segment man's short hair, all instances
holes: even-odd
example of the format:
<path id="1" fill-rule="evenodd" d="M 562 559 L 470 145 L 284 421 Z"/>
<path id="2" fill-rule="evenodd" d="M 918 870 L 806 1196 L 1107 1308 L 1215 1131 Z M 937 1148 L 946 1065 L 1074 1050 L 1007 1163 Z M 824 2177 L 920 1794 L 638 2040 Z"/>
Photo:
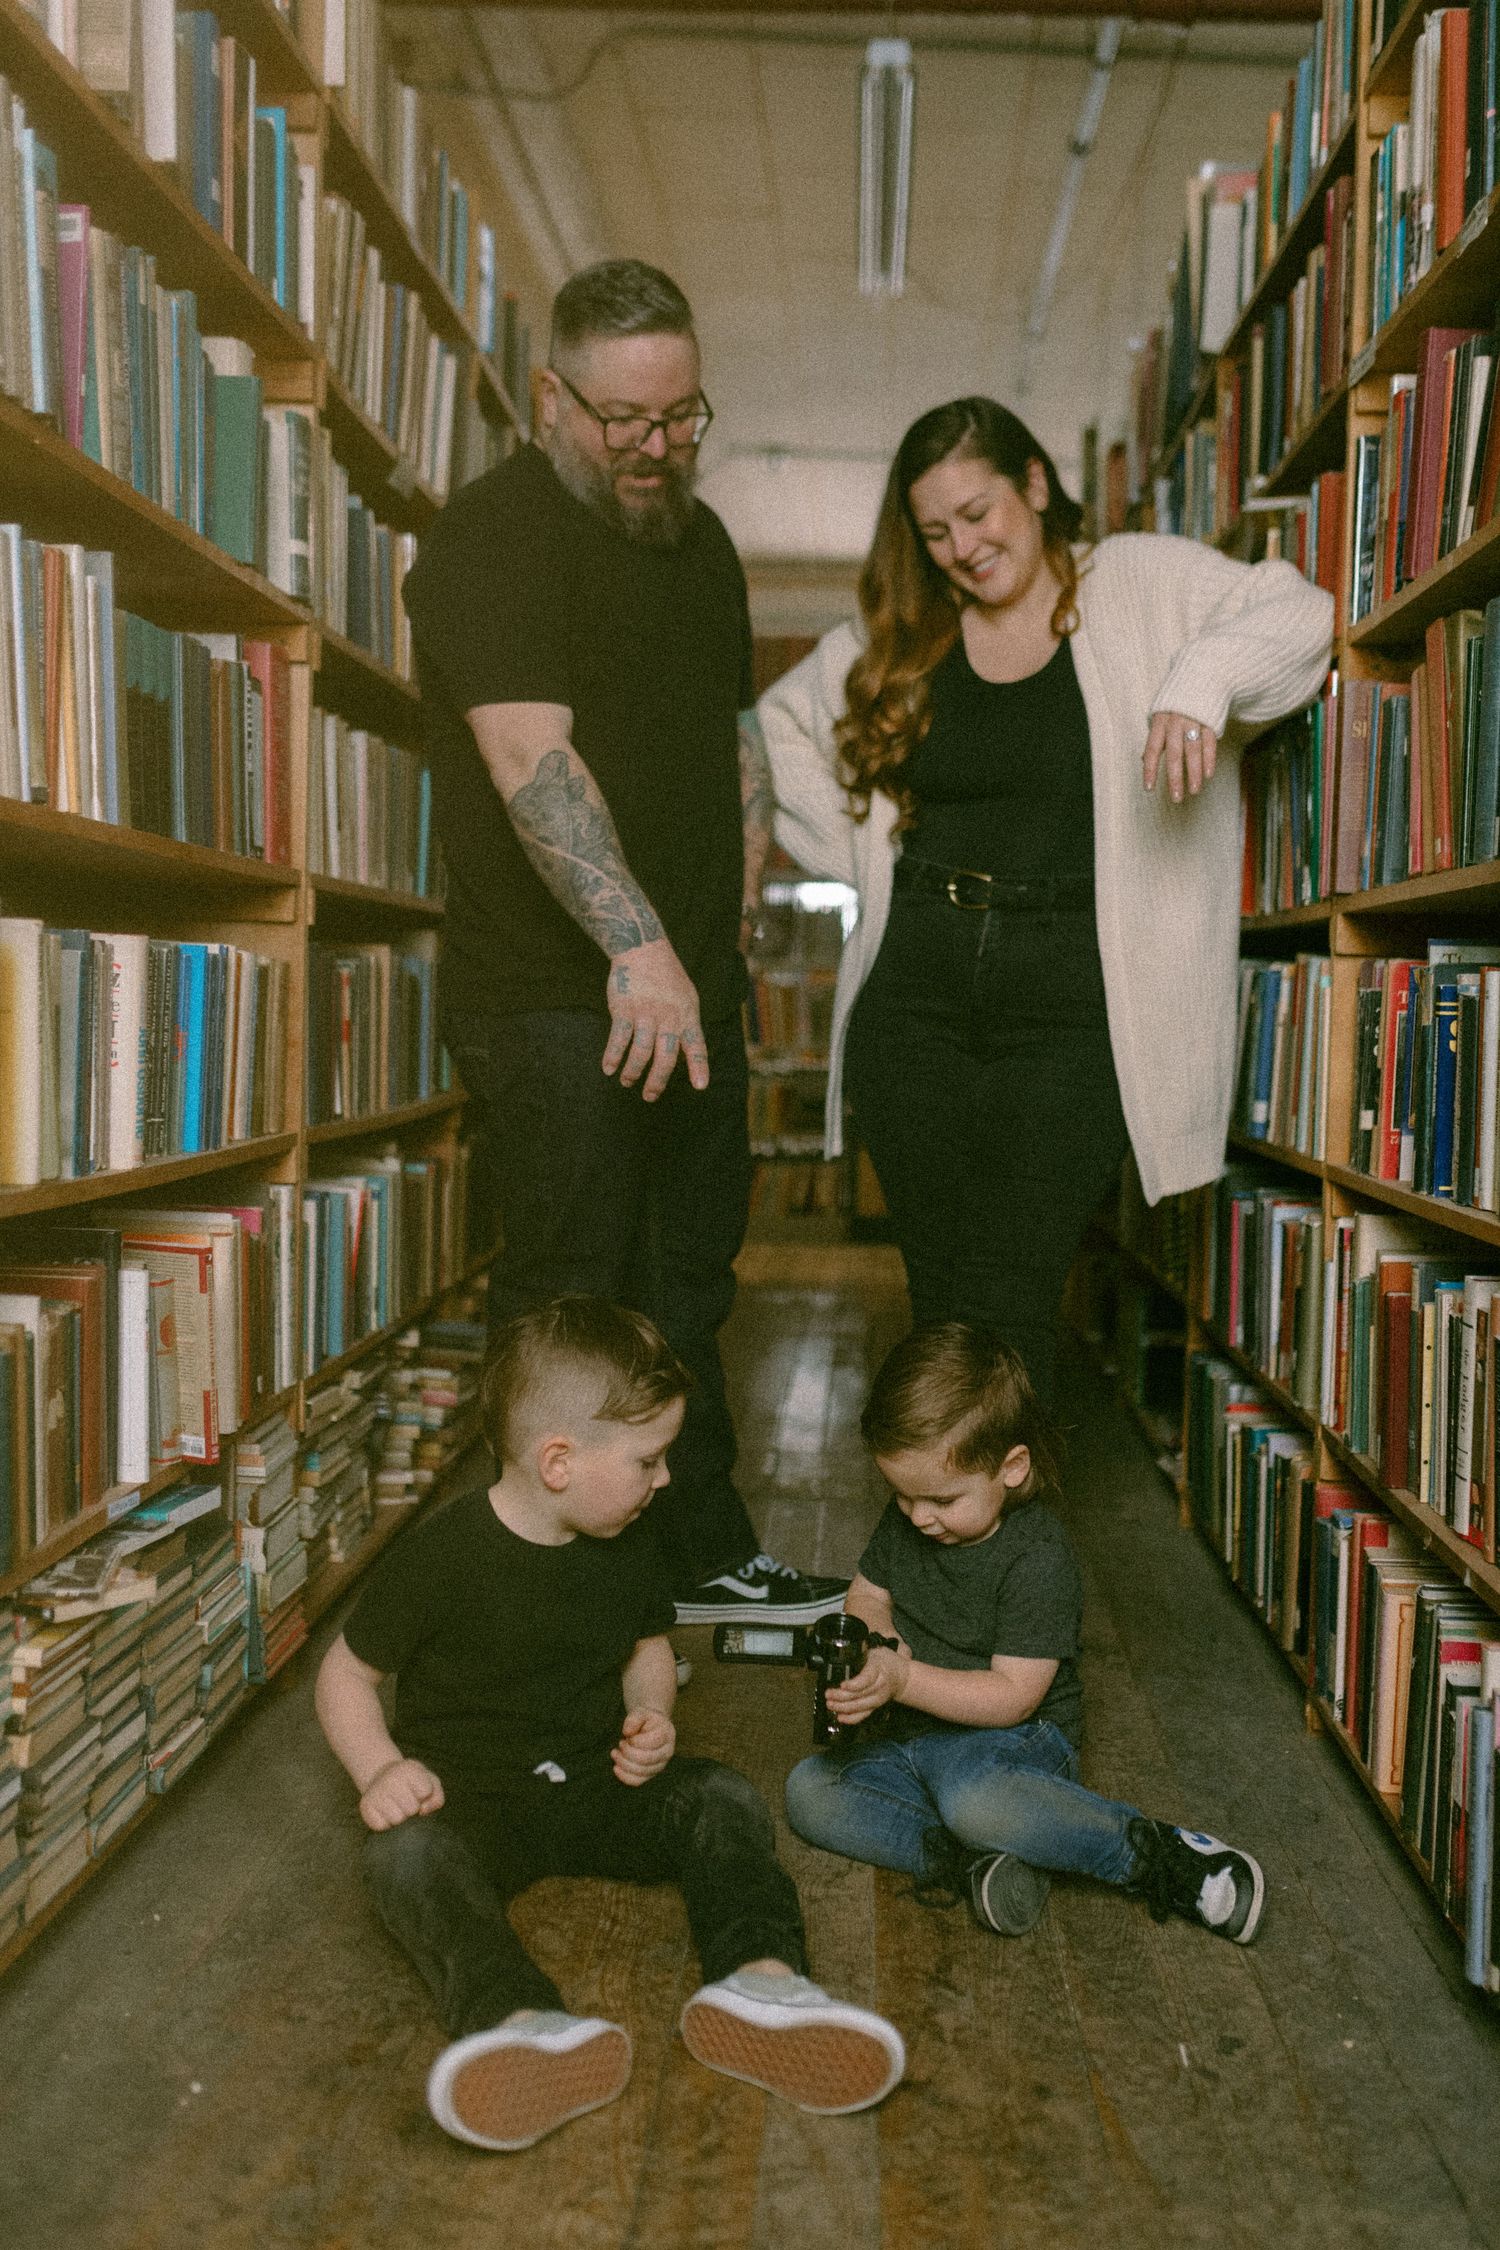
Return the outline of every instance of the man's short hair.
<path id="1" fill-rule="evenodd" d="M 647 1421 L 692 1388 L 692 1376 L 651 1323 L 641 1315 L 596 1296 L 566 1296 L 508 1320 L 492 1337 L 478 1381 L 483 1431 L 499 1463 L 517 1460 L 531 1434 L 545 1423 L 572 1430 L 592 1420 L 635 1424 Z"/>
<path id="2" fill-rule="evenodd" d="M 572 276 L 554 298 L 549 356 L 554 366 L 572 358 L 591 339 L 649 334 L 694 335 L 692 311 L 682 291 L 663 271 L 635 259 L 614 259 L 597 263 Z"/>

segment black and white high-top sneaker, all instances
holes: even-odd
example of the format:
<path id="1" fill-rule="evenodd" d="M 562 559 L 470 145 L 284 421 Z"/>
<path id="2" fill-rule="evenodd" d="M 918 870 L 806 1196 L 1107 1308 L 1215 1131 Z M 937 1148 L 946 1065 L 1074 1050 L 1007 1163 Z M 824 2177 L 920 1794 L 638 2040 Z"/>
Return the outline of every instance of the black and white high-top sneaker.
<path id="1" fill-rule="evenodd" d="M 677 1623 L 753 1622 L 780 1625 L 806 1624 L 841 1608 L 848 1585 L 847 1579 L 808 1576 L 762 1552 L 741 1566 L 729 1568 L 695 1588 L 692 1594 L 674 1604 Z"/>
<path id="2" fill-rule="evenodd" d="M 1129 1839 L 1136 1853 L 1136 1866 L 1126 1889 L 1145 1898 L 1154 1919 L 1161 1921 L 1173 1913 L 1238 1944 L 1249 1944 L 1256 1934 L 1265 1905 L 1264 1871 L 1252 1856 L 1205 1833 L 1178 1828 L 1152 1819 L 1138 1818 L 1130 1823 Z"/>

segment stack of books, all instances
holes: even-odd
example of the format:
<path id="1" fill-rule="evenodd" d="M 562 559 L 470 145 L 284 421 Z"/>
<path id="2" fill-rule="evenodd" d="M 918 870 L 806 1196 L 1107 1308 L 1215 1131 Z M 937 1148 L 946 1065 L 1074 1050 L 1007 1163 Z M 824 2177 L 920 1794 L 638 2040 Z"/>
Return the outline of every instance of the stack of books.
<path id="1" fill-rule="evenodd" d="M 24 1907 L 27 1872 L 20 1848 L 18 1821 L 21 1776 L 12 1756 L 7 1734 L 0 1728 L 0 1947 L 4 1946 L 19 1928 Z M 14 1617 L 8 1610 L 0 1609 L 0 1713 L 8 1713 L 12 1654 L 15 1641 Z"/>
<path id="2" fill-rule="evenodd" d="M 307 1122 L 379 1115 L 389 1109 L 430 1098 L 444 1089 L 447 1075 L 436 1024 L 436 938 L 422 931 L 398 947 L 389 944 L 337 945 L 313 940 L 308 949 Z"/>
<path id="3" fill-rule="evenodd" d="M 351 1562 L 361 1551 L 373 1522 L 373 1466 L 383 1364 L 380 1360 L 347 1370 L 338 1380 L 308 1395 L 305 1431 L 298 1452 L 296 1478 L 300 1533 L 309 1550 L 309 1575 L 315 1584 L 321 1572 Z"/>
<path id="4" fill-rule="evenodd" d="M 328 245 L 326 356 L 333 373 L 356 405 L 386 436 L 411 478 L 437 500 L 448 497 L 460 355 L 429 327 L 418 291 L 387 279 L 380 251 L 367 241 L 365 216 L 342 197 L 329 193 L 323 197 L 325 240 Z"/>
<path id="5" fill-rule="evenodd" d="M 237 1552 L 247 1588 L 248 1676 L 255 1681 L 270 1679 L 307 1637 L 303 1592 L 308 1573 L 308 1554 L 300 1534 L 300 1516 L 295 1484 L 298 1445 L 295 1430 L 286 1415 L 275 1415 L 245 1432 L 235 1448 L 232 1496 Z"/>
<path id="6" fill-rule="evenodd" d="M 429 1322 L 399 1339 L 382 1382 L 380 1445 L 375 1475 L 375 1498 L 382 1507 L 419 1501 L 474 1440 L 478 1431 L 477 1384 L 487 1334 L 482 1320 L 461 1314 Z"/>
<path id="7" fill-rule="evenodd" d="M 195 1617 L 200 1645 L 196 1706 L 208 1739 L 229 1722 L 247 1691 L 248 1593 L 244 1571 L 240 1566 L 235 1528 L 217 1518 L 204 1524 L 201 1534 L 189 1537 Z"/>
<path id="8" fill-rule="evenodd" d="M 87 1714 L 86 1675 L 95 1628 L 92 1618 L 69 1624 L 47 1624 L 22 1615 L 11 1657 L 11 1709 L 8 1750 L 22 1777 L 17 1816 L 18 1839 L 27 1870 L 24 1919 L 33 1919 L 82 1869 L 89 1855 L 89 1799 L 100 1762 L 101 1722 Z"/>

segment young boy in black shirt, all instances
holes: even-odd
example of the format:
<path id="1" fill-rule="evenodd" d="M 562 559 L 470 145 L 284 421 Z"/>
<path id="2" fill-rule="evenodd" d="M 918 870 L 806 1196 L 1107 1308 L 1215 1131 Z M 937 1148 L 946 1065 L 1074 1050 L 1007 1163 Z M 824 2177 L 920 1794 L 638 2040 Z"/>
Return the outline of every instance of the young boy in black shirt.
<path id="1" fill-rule="evenodd" d="M 428 2108 L 450 2134 L 487 2149 L 517 2149 L 623 2091 L 632 2061 L 629 2033 L 616 2023 L 571 2015 L 510 1926 L 505 1902 L 541 1877 L 570 1874 L 680 1883 L 706 1982 L 683 2009 L 682 2036 L 696 2059 L 818 2111 L 843 2112 L 879 2102 L 905 2069 L 900 2035 L 878 2015 L 831 1999 L 809 1980 L 796 1889 L 776 1861 L 770 1813 L 748 1780 L 713 1760 L 674 1756 L 673 1604 L 642 1514 L 667 1479 L 665 1453 L 680 1428 L 689 1376 L 648 1321 L 598 1299 L 571 1298 L 513 1319 L 495 1337 L 481 1379 L 481 1406 L 500 1476 L 415 1528 L 375 1574 L 318 1673 L 317 1708 L 326 1736 L 360 1791 L 368 1879 L 382 1917 L 430 1986 L 450 2040 L 428 2074 Z M 376 1690 L 386 1674 L 396 1678 L 394 1729 L 388 1729 Z"/>
<path id="2" fill-rule="evenodd" d="M 1083 1873 L 1144 1896 L 1158 1920 L 1173 1912 L 1241 1945 L 1255 1937 L 1265 1899 L 1262 1869 L 1248 1853 L 1102 1797 L 1079 1782 L 1081 1578 L 1064 1527 L 1042 1496 L 1057 1485 L 1053 1440 L 1019 1356 L 981 1328 L 947 1321 L 918 1328 L 893 1350 L 876 1377 L 861 1427 L 893 1496 L 864 1553 L 844 1606 L 897 1646 L 875 1647 L 857 1678 L 827 1693 L 828 1708 L 850 1732 L 844 1741 L 799 1763 L 787 1780 L 789 1824 L 809 1843 L 915 1877 L 919 1895 L 937 1904 L 965 1893 L 981 1927 L 1019 1936 L 1041 1917 L 1053 1870 Z"/>

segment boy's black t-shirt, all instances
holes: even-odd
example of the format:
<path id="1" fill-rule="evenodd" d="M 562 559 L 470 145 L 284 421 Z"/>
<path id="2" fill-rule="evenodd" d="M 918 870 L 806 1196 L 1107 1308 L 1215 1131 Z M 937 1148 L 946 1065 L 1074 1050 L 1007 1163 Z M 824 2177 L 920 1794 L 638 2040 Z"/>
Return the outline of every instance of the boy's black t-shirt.
<path id="1" fill-rule="evenodd" d="M 858 1566 L 861 1575 L 890 1593 L 896 1627 L 917 1660 L 954 1670 L 988 1670 L 992 1655 L 1057 1659 L 1057 1673 L 1033 1717 L 1053 1722 L 1076 1747 L 1082 1739 L 1082 1696 L 1079 1664 L 1082 1611 L 1082 1581 L 1065 1528 L 1054 1512 L 1038 1500 L 1007 1508 L 992 1536 L 974 1544 L 944 1545 L 919 1533 L 892 1499 L 878 1523 Z M 902 1712 L 923 1732 L 942 1726 L 925 1714 Z"/>
<path id="2" fill-rule="evenodd" d="M 563 1546 L 541 1546 L 521 1538 L 500 1522 L 483 1487 L 413 1528 L 374 1571 L 344 1629 L 347 1644 L 358 1659 L 396 1678 L 394 1736 L 403 1754 L 418 1758 L 439 1776 L 447 1798 L 514 1791 L 545 1760 L 574 1780 L 604 1777 L 625 1716 L 621 1674 L 638 1640 L 668 1632 L 675 1616 L 653 1537 L 641 1519 L 610 1540 L 580 1536 Z"/>
<path id="3" fill-rule="evenodd" d="M 433 774 L 435 826 L 443 847 L 448 882 L 441 976 L 445 1008 L 485 1016 L 572 1007 L 605 1013 L 605 956 L 545 887 L 525 855 L 463 714 L 488 703 L 549 702 L 572 710 L 572 744 L 598 784 L 618 831 L 626 863 L 651 902 L 697 990 L 705 1023 L 734 1016 L 747 989 L 738 938 L 744 876 L 737 715 L 755 703 L 745 574 L 722 522 L 700 501 L 680 542 L 662 547 L 631 539 L 567 490 L 542 452 L 529 445 L 460 491 L 429 530 L 403 589 L 414 637 Z"/>

